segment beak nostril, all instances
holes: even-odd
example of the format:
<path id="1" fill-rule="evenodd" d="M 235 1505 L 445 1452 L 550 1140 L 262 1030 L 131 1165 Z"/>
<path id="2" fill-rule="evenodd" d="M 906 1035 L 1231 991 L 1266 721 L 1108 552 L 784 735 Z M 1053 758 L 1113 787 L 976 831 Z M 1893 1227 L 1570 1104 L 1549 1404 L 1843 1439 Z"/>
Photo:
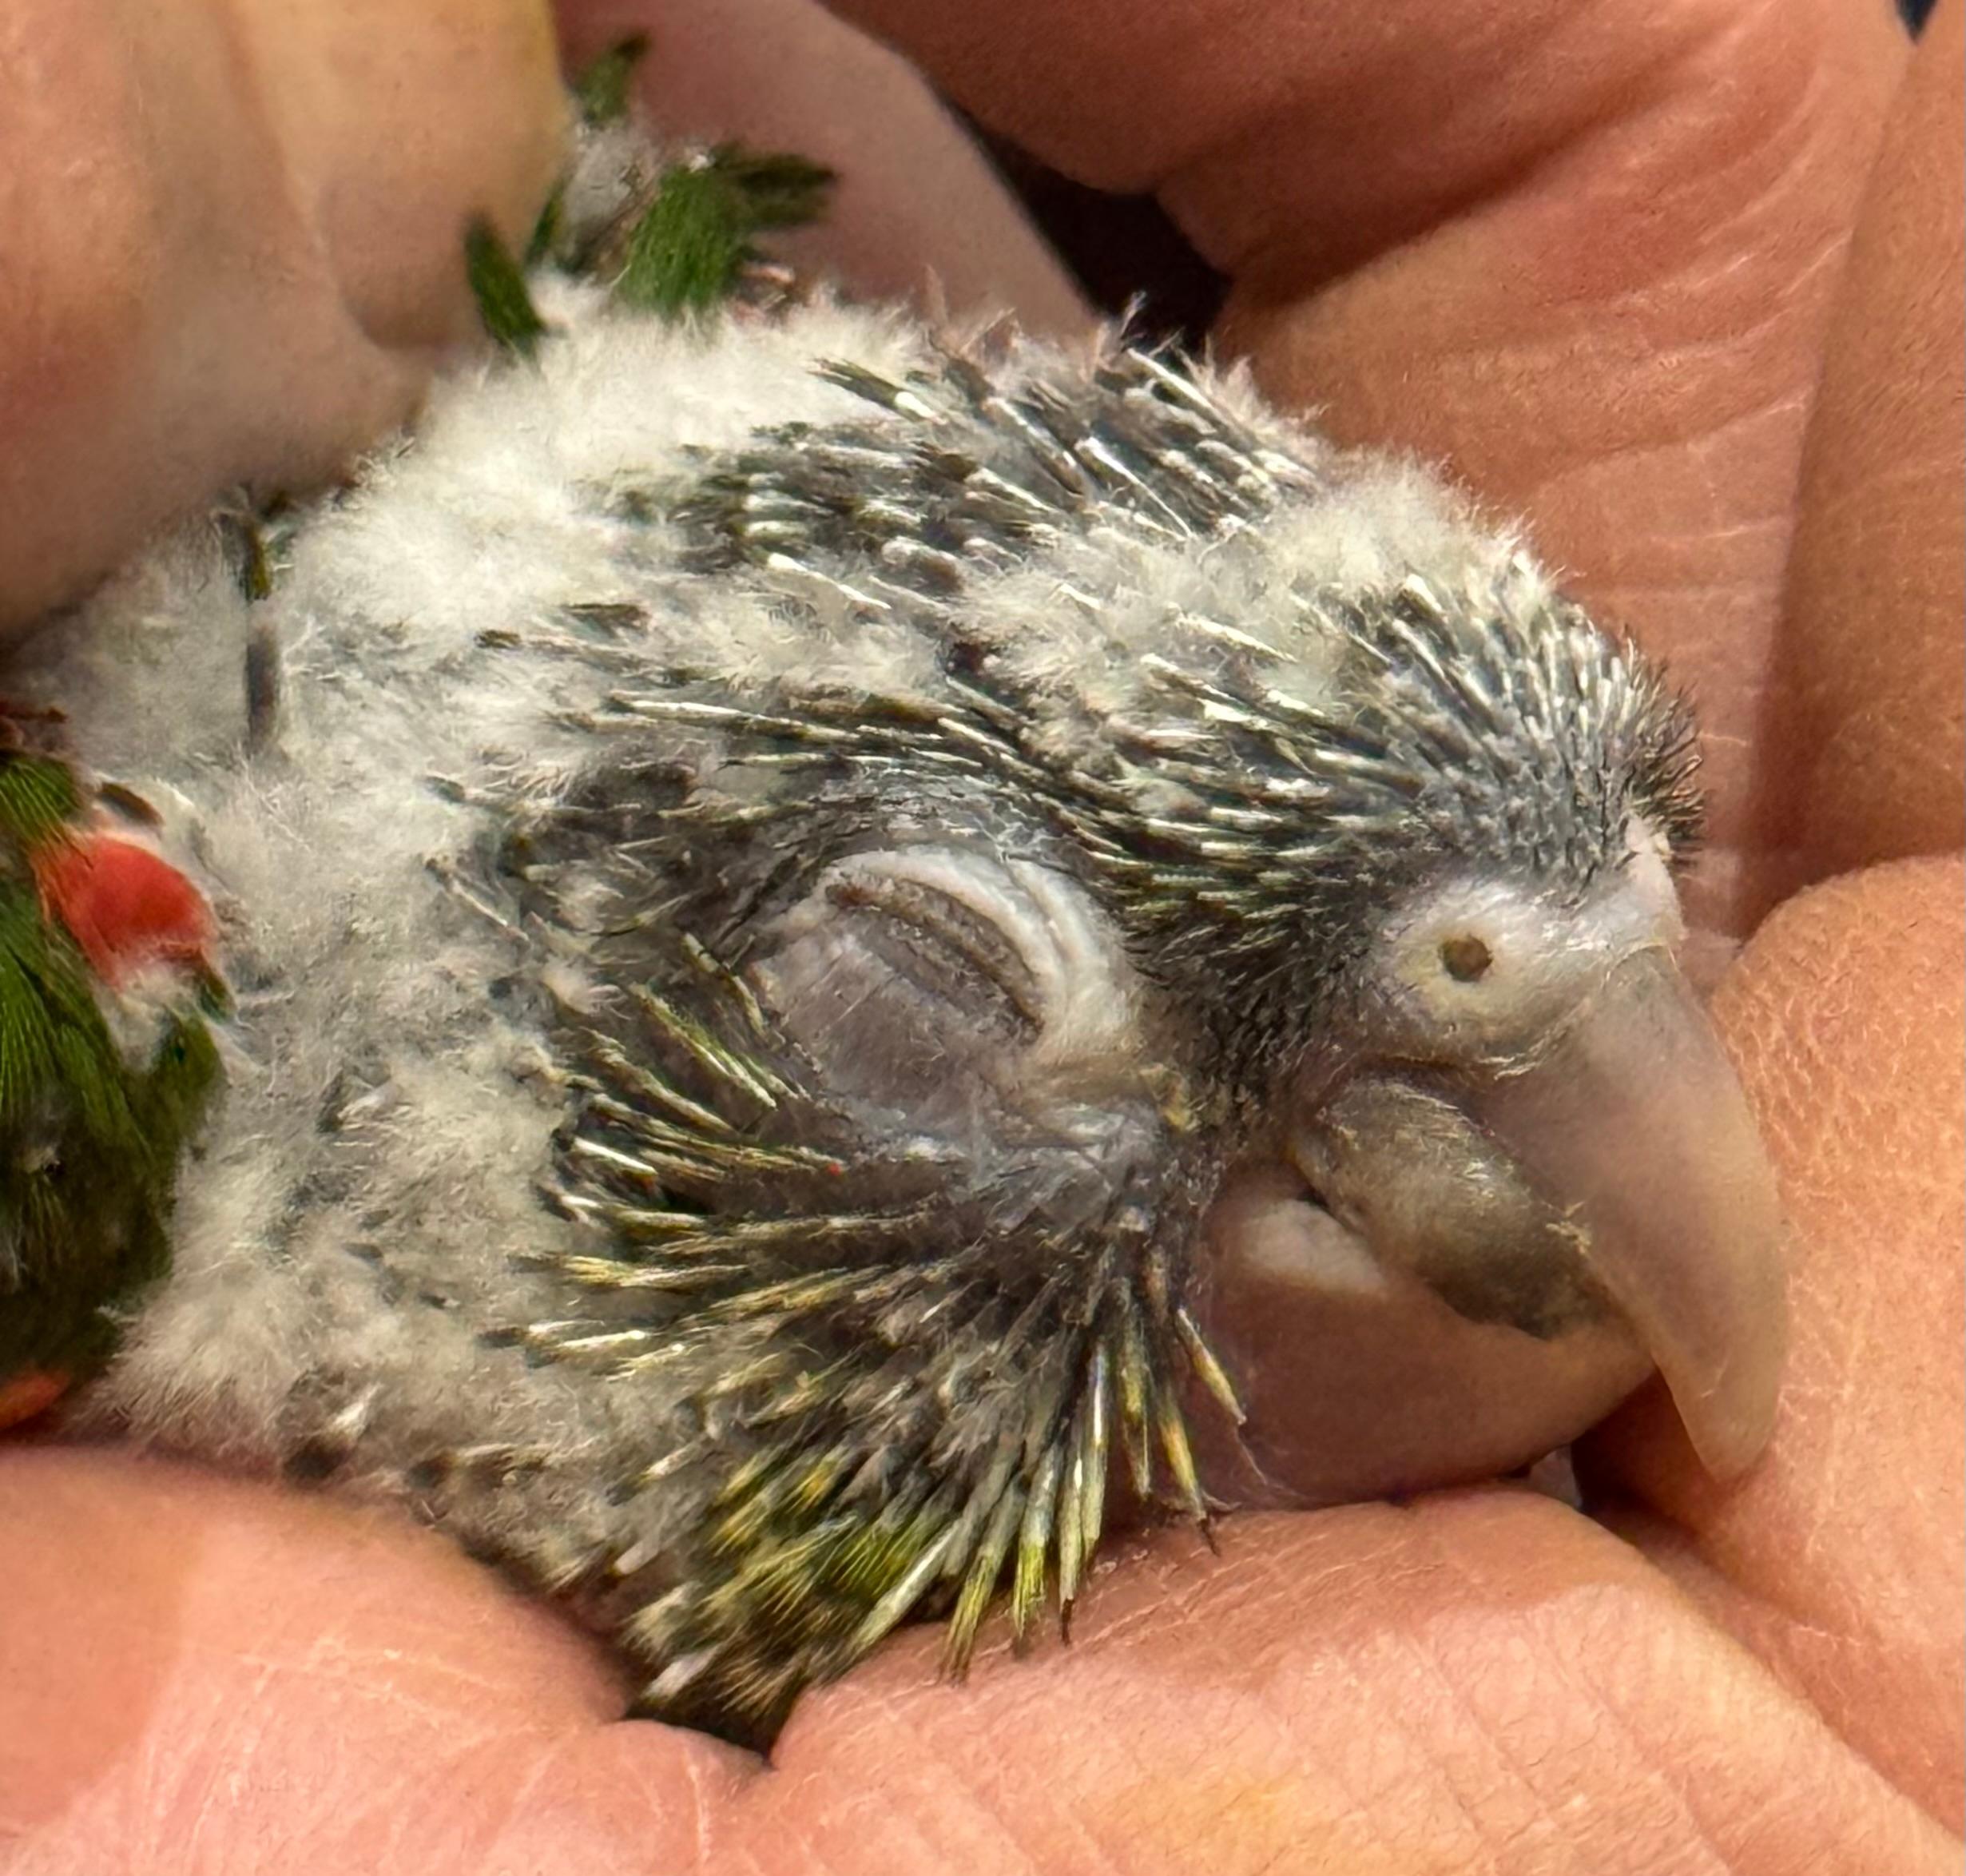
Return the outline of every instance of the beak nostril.
<path id="1" fill-rule="evenodd" d="M 1490 948 L 1482 939 L 1470 933 L 1448 937 L 1441 942 L 1439 952 L 1441 964 L 1449 976 L 1461 982 L 1476 982 L 1487 973 L 1493 962 Z"/>
<path id="2" fill-rule="evenodd" d="M 1307 1180 L 1303 1185 L 1299 1202 L 1317 1211 L 1333 1216 L 1333 1209 L 1323 1190 Z"/>

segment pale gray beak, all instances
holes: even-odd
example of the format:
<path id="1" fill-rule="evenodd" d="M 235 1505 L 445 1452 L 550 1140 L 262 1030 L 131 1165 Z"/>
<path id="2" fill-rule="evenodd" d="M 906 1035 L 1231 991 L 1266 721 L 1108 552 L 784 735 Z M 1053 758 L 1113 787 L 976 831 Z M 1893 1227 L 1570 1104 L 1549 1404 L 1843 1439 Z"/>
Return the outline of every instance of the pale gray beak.
<path id="1" fill-rule="evenodd" d="M 1666 951 L 1654 948 L 1626 958 L 1535 1058 L 1462 1089 L 1460 1103 L 1575 1228 L 1579 1254 L 1656 1362 L 1703 1465 L 1719 1478 L 1738 1474 L 1761 1453 L 1773 1425 L 1787 1340 L 1781 1218 L 1771 1168 L 1738 1082 L 1694 994 Z"/>

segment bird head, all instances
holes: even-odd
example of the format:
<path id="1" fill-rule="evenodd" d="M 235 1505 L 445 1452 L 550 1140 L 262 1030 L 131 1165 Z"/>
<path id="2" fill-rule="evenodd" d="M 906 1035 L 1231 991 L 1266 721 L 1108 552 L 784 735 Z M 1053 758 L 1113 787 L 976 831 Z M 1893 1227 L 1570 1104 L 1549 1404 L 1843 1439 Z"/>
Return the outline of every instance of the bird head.
<path id="1" fill-rule="evenodd" d="M 797 435 L 709 479 L 690 515 L 715 546 L 709 564 L 784 560 L 788 526 L 812 566 L 879 546 L 881 592 L 906 602 L 915 579 L 939 634 L 964 594 L 951 693 L 927 713 L 897 705 L 876 760 L 943 739 L 938 760 L 988 769 L 1002 793 L 1062 837 L 1056 864 L 1092 885 L 1156 1012 L 1143 1045 L 1154 1065 L 1183 1068 L 1180 1103 L 1227 1171 L 1186 1277 L 1197 1315 L 1249 1409 L 1236 1436 L 1197 1413 L 1210 1481 L 1226 1499 L 1341 1500 L 1493 1476 L 1568 1442 L 1658 1369 L 1705 1463 L 1722 1475 L 1744 1468 L 1767 1437 L 1785 1345 L 1779 1218 L 1770 1172 L 1738 1083 L 1682 972 L 1676 876 L 1698 846 L 1702 817 L 1692 713 L 1650 661 L 1564 597 L 1526 553 L 1402 472 L 1350 460 L 1252 408 L 1228 380 L 1199 381 L 1146 353 L 1106 356 L 1070 397 L 1037 379 L 1011 393 L 958 357 L 900 388 L 844 364 L 825 373 L 901 421 L 894 431 Z M 1043 566 L 990 581 L 909 540 L 1026 539 L 1035 507 Z M 878 505 L 839 491 L 870 457 L 891 464 Z"/>
<path id="2" fill-rule="evenodd" d="M 1701 817 L 1690 714 L 1642 656 L 1602 632 L 1519 559 L 1446 591 L 1412 577 L 1388 594 L 1353 596 L 1323 635 L 1346 649 L 1327 694 L 1312 704 L 1229 664 L 1172 679 L 1210 731 L 1205 761 L 1188 753 L 1179 798 L 1158 800 L 1150 840 L 1122 868 L 1166 965 L 1194 985 L 1241 1103 L 1245 1144 L 1214 1208 L 1197 1274 L 1203 1317 L 1248 1397 L 1242 1489 L 1299 1499 L 1414 1488 L 1515 1465 L 1586 1429 L 1656 1366 L 1706 1468 L 1726 1477 L 1753 1461 L 1770 1430 L 1786 1335 L 1773 1178 L 1739 1084 L 1678 960 L 1684 935 L 1674 876 L 1698 841 Z"/>

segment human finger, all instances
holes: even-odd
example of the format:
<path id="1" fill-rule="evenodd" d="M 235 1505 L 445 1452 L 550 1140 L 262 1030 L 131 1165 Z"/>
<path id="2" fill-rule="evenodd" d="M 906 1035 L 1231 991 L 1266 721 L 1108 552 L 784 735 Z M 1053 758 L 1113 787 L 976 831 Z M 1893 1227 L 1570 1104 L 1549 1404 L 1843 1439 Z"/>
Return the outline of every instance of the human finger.
<path id="1" fill-rule="evenodd" d="M 1612 1520 L 1673 1568 L 1714 1616 L 1748 1643 L 1901 1788 L 1956 1830 L 1961 1823 L 1966 1629 L 1957 1590 L 1965 1568 L 1966 1286 L 1959 1253 L 1966 1224 L 1961 1033 L 1966 956 L 1961 908 L 1966 877 L 1956 861 L 1910 861 L 1839 880 L 1789 903 L 1757 934 L 1715 1004 L 1776 1158 L 1789 1222 L 1792 1357 L 1770 1453 L 1748 1478 L 1724 1490 L 1705 1477 L 1662 1400 L 1641 1401 L 1600 1437 L 1587 1475 L 1644 1508 Z"/>
<path id="2" fill-rule="evenodd" d="M 1076 1641 L 1015 1662 L 997 1636 L 961 1689 L 937 1679 L 931 1631 L 904 1636 L 847 1682 L 808 1699 L 768 1770 L 729 1747 L 644 1722 L 610 1723 L 613 1679 L 596 1655 L 432 1536 L 393 1519 L 109 1453 L 18 1449 L 0 1462 L 0 1537 L 13 1593 L 0 1608 L 0 1802 L 16 1876 L 212 1869 L 608 1870 L 964 1871 L 1009 1876 L 1086 1870 L 1340 1872 L 1352 1876 L 1534 1868 L 1551 1876 L 1628 1876 L 1699 1866 L 1752 1876 L 1916 1875 L 1956 1867 L 1957 1846 L 1623 1544 L 1550 1501 L 1507 1490 L 1235 1523 L 1217 1559 L 1182 1533 L 1147 1540 L 1093 1585 Z"/>
<path id="3" fill-rule="evenodd" d="M 0 18 L 0 630 L 74 596 L 159 523 L 231 482 L 299 486 L 328 475 L 412 406 L 439 348 L 471 330 L 471 307 L 459 256 L 462 229 L 475 212 L 522 233 L 558 165 L 562 109 L 550 23 L 539 0 L 426 0 L 308 7 L 277 0 L 216 0 L 161 8 L 107 0 L 28 0 Z"/>
<path id="4" fill-rule="evenodd" d="M 23 1445 L 0 1449 L 0 1544 L 9 1593 L 0 1602 L 0 1858 L 11 1876 L 161 1876 L 242 1866 L 275 1876 L 327 1870 L 591 1872 L 687 1867 L 695 1839 L 691 1811 L 722 1777 L 740 1781 L 745 1756 L 700 1736 L 616 1724 L 623 1691 L 599 1650 L 435 1535 L 396 1516 L 108 1450 Z"/>
<path id="5" fill-rule="evenodd" d="M 1930 20 L 1865 197 L 1833 329 L 1806 456 L 1765 781 L 1770 847 L 1793 852 L 1796 874 L 1805 879 L 1909 853 L 1957 851 L 1966 833 L 1966 670 L 1960 627 L 1966 614 L 1966 467 L 1960 447 L 1966 380 L 1960 336 L 1966 315 L 1966 193 L 1958 155 L 1966 135 L 1966 10 L 1953 2 Z"/>

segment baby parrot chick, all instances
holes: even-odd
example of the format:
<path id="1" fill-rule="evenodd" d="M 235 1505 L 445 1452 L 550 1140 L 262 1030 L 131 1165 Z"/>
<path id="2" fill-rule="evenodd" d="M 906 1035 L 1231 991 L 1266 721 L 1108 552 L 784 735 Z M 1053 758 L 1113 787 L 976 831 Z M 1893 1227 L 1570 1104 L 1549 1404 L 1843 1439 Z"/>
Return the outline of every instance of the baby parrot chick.
<path id="1" fill-rule="evenodd" d="M 1710 1467 L 1738 1471 L 1766 1437 L 1782 1354 L 1778 1230 L 1769 1174 L 1740 1091 L 1678 969 L 1674 872 L 1698 833 L 1693 725 L 1658 670 L 1559 594 L 1520 545 L 1413 467 L 1338 450 L 1264 406 L 1245 382 L 1110 340 L 1066 352 L 1001 332 L 955 338 L 823 301 L 676 327 L 568 281 L 545 288 L 530 353 L 459 372 L 351 488 L 284 523 L 264 598 L 216 527 L 172 539 L 28 651 L 14 685 L 65 706 L 88 761 L 157 806 L 164 845 L 209 897 L 233 999 L 227 1090 L 177 1184 L 174 1250 L 88 1410 L 148 1440 L 400 1500 L 601 1626 L 641 1672 L 641 1710 L 769 1745 L 802 1687 L 837 1675 L 911 1615 L 942 1614 L 959 1670 L 1001 1581 L 1017 1634 L 1082 1596 L 1115 1485 L 1205 1520 L 1229 1502 L 1330 1500 L 1493 1474 L 1573 1437 L 1657 1367 Z M 158 1087 L 161 1043 L 117 1054 L 101 1016 L 80 1018 L 125 1108 L 43 1119 L 130 1165 L 145 1196 L 89 1227 L 148 1274 L 187 1098 Z M 9 917 L 72 1004 L 91 964 L 85 936 L 35 922 L 34 848 L 14 817 Z M 25 1166 L 34 1083 L 7 1083 L 12 1159 Z"/>

